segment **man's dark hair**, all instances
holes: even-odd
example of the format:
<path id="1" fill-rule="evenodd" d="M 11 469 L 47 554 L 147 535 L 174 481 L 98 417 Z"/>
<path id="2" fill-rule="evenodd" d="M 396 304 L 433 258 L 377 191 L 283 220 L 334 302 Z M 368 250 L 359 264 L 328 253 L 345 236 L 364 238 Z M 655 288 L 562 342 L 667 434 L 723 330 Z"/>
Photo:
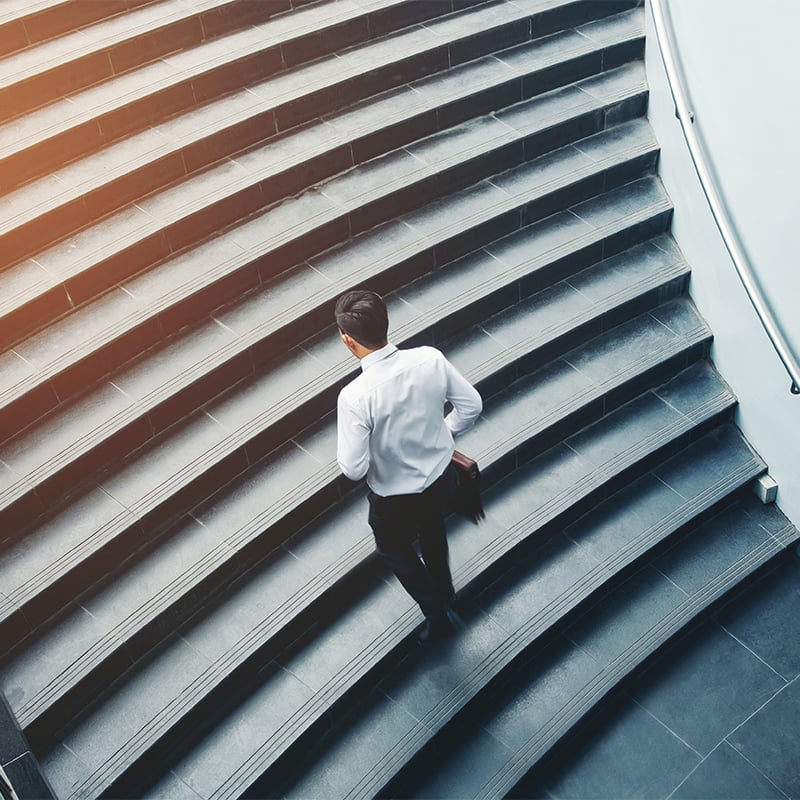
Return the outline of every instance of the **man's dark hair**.
<path id="1" fill-rule="evenodd" d="M 386 306 L 382 298 L 374 292 L 362 290 L 353 290 L 339 297 L 336 303 L 335 310 L 336 322 L 340 330 L 349 335 L 361 345 L 370 349 L 377 349 L 387 344 L 388 314 Z"/>

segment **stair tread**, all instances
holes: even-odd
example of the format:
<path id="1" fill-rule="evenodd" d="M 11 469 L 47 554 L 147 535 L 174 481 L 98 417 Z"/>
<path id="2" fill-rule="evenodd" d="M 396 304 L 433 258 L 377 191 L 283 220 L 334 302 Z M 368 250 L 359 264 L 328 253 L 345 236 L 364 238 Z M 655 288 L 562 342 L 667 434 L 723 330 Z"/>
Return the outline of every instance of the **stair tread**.
<path id="1" fill-rule="evenodd" d="M 141 415 L 153 407 L 154 401 L 163 400 L 164 394 L 155 392 L 146 404 L 123 393 L 116 385 L 105 384 L 84 400 L 70 401 L 63 412 L 57 411 L 31 429 L 6 442 L 0 450 L 0 456 L 21 478 L 15 497 L 26 488 L 24 481 L 36 480 L 35 473 L 41 478 L 56 471 L 61 465 L 53 456 L 53 444 L 41 432 L 49 427 L 58 429 L 60 438 L 73 437 L 73 444 L 62 453 L 71 459 L 97 439 L 97 427 L 86 437 L 82 411 L 83 406 L 105 415 L 111 414 L 111 405 L 97 405 L 96 394 L 112 395 L 123 408 L 122 422 L 130 422 L 131 412 Z M 413 211 L 401 218 L 399 223 L 412 227 L 412 238 L 428 250 L 433 242 L 447 239 L 469 225 L 519 206 L 544 191 L 552 191 L 559 177 L 544 170 L 535 183 L 529 166 L 523 166 L 520 173 L 532 177 L 528 183 L 505 191 L 486 183 L 467 190 L 444 201 L 436 201 L 427 207 L 428 215 Z M 632 150 L 647 149 L 653 145 L 647 128 L 633 127 L 630 148 L 617 153 L 612 159 L 623 158 Z M 263 239 L 273 233 L 261 217 L 255 222 L 236 229 L 237 238 L 249 235 Z M 30 363 L 36 363 L 36 337 L 15 351 Z M 639 201 L 658 192 L 649 184 L 644 183 L 629 189 Z M 188 257 L 181 260 L 182 269 L 195 281 L 199 281 L 196 260 Z M 280 209 L 283 222 L 274 232 L 279 238 L 287 236 L 285 227 L 293 221 L 287 210 Z M 101 305 L 94 310 L 93 318 L 96 324 L 106 325 L 110 314 Z M 130 282 L 130 292 L 141 297 L 134 308 L 139 309 L 141 303 L 155 304 L 154 299 L 136 291 L 137 282 Z M 331 299 L 343 288 L 341 284 L 325 286 L 321 281 L 327 299 Z M 252 331 L 247 337 L 233 342 L 230 349 L 239 349 L 254 342 Z M 208 324 L 219 340 L 231 335 L 219 330 L 219 325 L 212 316 Z M 586 156 L 580 156 L 580 169 L 594 170 L 594 163 Z M 580 208 L 590 225 L 596 228 L 589 204 Z M 218 321 L 236 331 L 237 327 L 225 313 L 221 313 Z M 176 368 L 172 383 L 187 381 L 184 371 Z M 606 218 L 613 216 L 614 203 L 606 199 L 604 205 Z M 285 325 L 285 307 L 270 318 Z M 52 347 L 59 345 L 50 337 L 42 337 L 42 345 Z M 71 416 L 77 421 L 77 432 L 66 423 Z M 208 368 L 208 362 L 200 361 L 200 375 Z M 364 278 L 351 274 L 349 285 Z M 227 245 L 218 241 L 213 248 L 226 249 Z M 270 283 L 260 295 L 270 295 Z M 198 378 L 198 366 L 188 374 Z M 487 194 L 495 200 L 493 204 L 486 203 Z M 375 266 L 370 264 L 370 274 L 375 275 Z M 189 347 L 196 351 L 197 345 L 190 341 Z M 641 213 L 640 204 L 632 212 Z M 230 352 L 223 348 L 223 356 Z M 5 492 L 6 499 L 13 493 Z"/>
<path id="2" fill-rule="evenodd" d="M 636 642 L 625 639 L 633 632 L 643 639 L 661 626 L 667 635 L 687 620 L 676 612 L 684 610 L 687 616 L 699 613 L 732 582 L 721 580 L 727 571 L 738 580 L 798 538 L 798 533 L 785 518 L 776 529 L 773 509 L 760 505 L 753 496 L 736 500 L 712 519 L 680 541 L 579 620 L 566 633 L 566 637 L 531 658 L 527 677 L 508 691 L 501 690 L 494 709 L 481 712 L 471 722 L 462 748 L 440 759 L 434 775 L 422 776 L 408 796 L 498 797 L 506 793 L 545 754 L 554 741 L 578 720 L 570 705 L 579 706 L 581 716 L 608 686 L 609 673 L 618 681 L 622 671 L 629 672 L 654 646 L 650 641 L 646 652 L 636 652 Z M 485 769 L 463 770 L 463 755 L 487 735 L 502 744 L 503 755 Z M 649 599 L 650 588 L 669 596 L 656 603 Z M 713 593 L 708 592 L 708 584 L 715 585 Z"/>
<path id="3" fill-rule="evenodd" d="M 487 334 L 479 333 L 477 343 L 466 341 L 459 358 L 461 369 L 481 381 L 500 363 L 509 363 L 531 347 L 542 346 L 586 315 L 587 303 L 579 292 L 590 284 L 602 284 L 601 273 L 609 273 L 605 296 L 601 295 L 601 285 L 595 286 L 592 301 L 598 311 L 654 287 L 673 276 L 685 275 L 685 265 L 665 239 L 659 239 L 660 246 L 644 245 L 575 276 L 562 286 L 531 300 L 507 315 L 509 321 L 501 325 L 502 316 L 487 324 Z M 297 348 L 295 368 L 290 360 L 285 366 L 250 382 L 249 388 L 238 387 L 232 399 L 223 399 L 212 406 L 204 427 L 211 428 L 210 419 L 218 420 L 227 432 L 226 454 L 277 420 L 275 412 L 263 407 L 265 393 L 275 398 L 275 387 L 283 384 L 283 402 L 276 405 L 284 414 L 310 394 L 306 385 L 319 392 L 324 368 L 328 370 L 326 381 L 342 379 L 352 368 L 348 358 L 336 345 L 335 337 L 323 334 L 311 348 Z M 441 268 L 431 279 L 421 280 L 407 290 L 401 290 L 392 305 L 398 312 L 392 335 L 401 342 L 423 330 L 433 320 L 426 296 L 436 305 L 440 285 L 454 284 L 447 302 L 468 291 L 463 279 L 487 285 L 481 263 L 510 266 L 506 282 L 547 262 L 555 245 L 570 247 L 572 235 L 584 233 L 580 227 L 544 223 L 510 239 L 508 247 L 499 242 L 496 253 L 472 256 L 466 266 L 473 266 L 467 273 L 459 261 L 450 268 Z M 5 586 L 22 602 L 38 589 L 42 578 L 50 573 L 53 557 L 48 539 L 76 529 L 70 521 L 75 512 L 71 503 L 55 519 L 39 528 L 44 534 L 41 552 L 32 535 L 7 551 L 3 561 Z M 92 529 L 99 538 L 129 526 L 143 511 L 141 497 L 148 498 L 148 490 L 142 488 L 138 498 L 125 495 L 128 506 L 112 504 L 104 491 L 101 496 L 107 512 Z M 542 318 L 541 329 L 526 327 L 524 321 L 531 313 L 551 315 L 541 301 L 548 299 L 563 310 L 548 323 Z M 137 472 L 147 475 L 163 449 L 172 450 L 173 464 L 178 448 L 171 438 L 147 457 Z M 92 519 L 82 501 L 77 503 L 78 518 Z M 74 546 L 74 533 L 70 533 L 63 552 L 69 553 Z M 193 450 L 184 464 L 190 466 L 198 455 Z M 186 440 L 186 423 L 175 442 Z M 549 243 L 549 248 L 533 246 L 537 239 Z M 188 427 L 201 426 L 201 417 L 195 417 Z M 132 391 L 122 379 L 117 381 L 128 393 Z M 537 250 L 546 252 L 544 258 L 535 255 Z M 101 484 L 108 490 L 111 477 Z M 505 343 L 505 355 L 496 352 Z M 143 487 L 150 487 L 152 480 L 146 479 Z M 163 467 L 155 471 L 163 478 Z"/>
<path id="4" fill-rule="evenodd" d="M 583 552 L 580 540 L 576 546 L 568 531 L 547 544 L 522 579 L 496 590 L 500 597 L 492 597 L 485 606 L 478 597 L 481 612 L 474 630 L 471 626 L 442 648 L 435 659 L 410 659 L 381 682 L 378 702 L 350 729 L 338 732 L 334 746 L 286 794 L 290 797 L 348 796 L 357 797 L 374 796 L 410 758 L 481 691 L 487 683 L 582 599 L 647 547 L 632 552 L 623 545 L 615 552 L 616 559 L 603 561 Z M 738 471 L 738 485 L 757 474 L 763 466 L 733 427 L 716 429 L 688 449 L 693 454 L 700 452 L 706 461 L 723 460 L 731 471 Z M 626 640 L 632 630 L 644 634 L 647 628 L 613 624 L 612 635 L 625 628 L 626 639 L 617 636 L 617 647 L 606 662 L 613 661 L 617 653 L 634 656 L 640 643 L 637 636 Z M 692 499 L 673 492 L 672 504 L 684 513 L 663 527 L 662 538 L 694 515 Z M 659 468 L 639 479 L 656 485 L 664 474 Z M 687 462 L 687 453 L 680 454 L 667 464 L 675 470 Z M 675 595 L 675 606 L 685 600 L 687 596 L 661 579 Z M 398 729 L 395 722 L 398 710 L 408 716 L 409 723 Z M 769 540 L 769 554 L 777 552 L 777 543 L 764 532 L 760 543 Z M 718 476 L 705 475 L 704 487 L 720 483 Z M 731 488 L 724 484 L 716 489 L 715 498 L 723 497 Z M 646 605 L 625 606 L 639 616 Z M 379 747 L 365 747 L 367 742 L 380 742 Z"/>
<path id="5" fill-rule="evenodd" d="M 352 564 L 353 555 L 362 557 L 370 544 L 369 538 L 364 538 L 363 508 L 360 497 L 347 504 L 345 509 L 333 515 L 333 523 L 329 522 L 323 526 L 323 532 L 313 537 L 318 544 L 311 544 L 310 537 L 298 536 L 296 544 L 289 542 L 286 546 L 287 550 L 304 563 L 302 567 L 296 564 L 292 571 L 300 582 L 309 572 L 313 577 L 310 585 L 318 592 L 325 588 L 324 584 L 320 586 L 320 574 L 326 582 L 336 577 L 336 571 L 331 570 L 331 564 L 340 570 Z M 253 643 L 247 639 L 251 632 L 246 625 L 252 625 L 253 619 L 261 623 L 266 617 L 274 627 L 277 621 L 274 617 L 270 621 L 264 605 L 265 589 L 258 590 L 253 586 L 247 591 L 248 603 L 256 603 L 264 616 L 259 617 L 259 612 L 254 608 L 244 613 L 245 634 L 237 645 L 224 639 L 214 643 L 213 636 L 203 635 L 201 630 L 195 634 L 186 632 L 182 635 L 209 658 L 215 658 L 217 670 L 230 667 L 226 660 L 243 656 L 247 648 L 252 648 Z M 464 568 L 456 571 L 456 582 L 460 587 L 466 579 L 471 579 L 476 568 L 476 563 L 481 561 L 481 552 L 475 553 L 475 547 L 481 543 L 475 541 L 474 533 L 463 533 L 458 540 L 463 541 L 463 545 L 453 544 L 455 554 L 461 554 Z M 199 515 L 198 519 L 214 532 L 230 529 L 230 520 L 220 510 L 212 511 L 212 516 Z M 223 607 L 211 613 L 216 620 L 224 619 L 232 614 L 231 608 Z M 582 456 L 576 456 L 584 465 L 584 469 L 590 469 L 597 480 L 602 480 L 603 470 L 594 466 L 588 467 Z M 558 490 L 551 480 L 543 479 L 541 492 L 548 494 Z M 506 410 L 506 418 L 516 420 L 520 414 L 518 409 L 513 403 Z M 254 484 L 249 489 L 253 496 L 254 504 L 258 496 L 264 497 L 263 489 Z M 507 541 L 486 549 L 494 555 L 509 545 Z M 342 543 L 330 542 L 331 553 L 324 555 L 320 547 L 327 551 L 329 534 Z M 667 404 L 657 400 L 654 395 L 652 402 L 665 412 Z M 336 556 L 341 553 L 345 553 L 344 566 L 336 564 Z M 242 633 L 239 623 L 231 622 L 231 632 Z M 277 602 L 289 588 L 276 588 L 279 596 L 273 599 Z M 202 629 L 213 630 L 218 623 L 209 621 Z M 630 449 L 628 442 L 623 440 L 619 445 L 622 450 Z M 717 380 L 717 390 L 727 394 L 727 390 Z M 235 595 L 232 602 L 233 609 L 242 601 Z M 304 591 L 295 589 L 295 604 Z M 678 392 L 680 381 L 673 383 L 673 391 Z M 658 412 L 654 417 L 652 410 L 648 412 L 654 420 L 658 419 Z M 505 514 L 501 514 L 501 525 L 506 522 Z M 471 446 L 473 450 L 480 451 L 475 446 L 473 437 Z M 604 430 L 597 435 L 609 436 L 608 432 Z M 544 398 L 547 393 L 543 386 L 541 393 Z M 697 376 L 689 376 L 683 381 L 692 380 Z M 619 432 L 613 432 L 609 435 L 619 437 Z M 518 510 L 519 504 L 508 504 Z M 326 569 L 320 569 L 324 558 Z M 661 419 L 662 428 L 669 429 Z M 397 602 L 396 596 L 392 602 L 396 608 Z M 672 418 L 679 416 L 676 412 L 672 412 Z M 280 606 L 276 606 L 276 612 L 280 613 Z M 276 580 L 274 575 L 266 580 Z M 225 653 L 226 640 L 229 651 Z M 160 715 L 155 715 L 152 720 L 157 720 Z M 553 463 L 551 455 L 547 463 Z M 304 602 L 309 602 L 309 598 L 304 598 Z M 403 606 L 403 614 L 408 610 Z M 538 404 L 534 401 L 532 409 Z M 637 413 L 642 413 L 638 407 Z M 130 696 L 135 697 L 135 691 Z M 300 676 L 307 680 L 307 676 Z M 278 566 L 282 564 L 280 559 Z"/>
<path id="6" fill-rule="evenodd" d="M 335 421 L 330 413 L 309 431 L 249 470 L 241 482 L 248 490 L 234 490 L 228 499 L 194 510 L 189 521 L 179 523 L 167 546 L 174 554 L 166 559 L 160 549 L 132 567 L 127 577 L 119 578 L 94 600 L 84 599 L 80 608 L 105 628 L 95 647 L 90 647 L 86 636 L 68 637 L 57 631 L 53 640 L 79 642 L 84 664 L 67 672 L 64 657 L 49 661 L 60 666 L 53 675 L 30 669 L 25 655 L 2 675 L 8 696 L 20 696 L 21 680 L 27 704 L 14 710 L 25 722 L 68 688 L 74 679 L 104 656 L 109 645 L 118 646 L 172 602 L 179 586 L 187 590 L 256 534 L 266 528 L 307 490 L 302 487 L 332 480 L 338 472 L 335 462 Z M 602 379 L 591 380 L 574 368 L 568 355 L 502 393 L 506 401 L 490 403 L 484 417 L 486 423 L 464 439 L 467 447 L 479 454 L 485 469 L 569 412 L 588 403 L 630 375 L 630 369 L 611 366 L 607 353 L 588 344 L 572 353 L 594 349 L 606 367 L 597 366 Z M 36 570 L 33 580 L 28 572 L 28 581 L 41 590 L 41 578 L 60 564 L 42 570 L 43 558 L 52 561 L 54 544 L 43 535 L 37 545 L 29 544 L 20 549 L 25 563 L 15 563 L 13 550 L 7 559 L 5 581 L 9 588 L 20 582 L 20 567 Z M 704 390 L 703 402 L 712 399 L 711 408 L 700 407 L 700 413 L 718 412 L 733 398 L 727 389 L 720 390 L 718 380 L 702 372 L 693 376 L 695 391 L 681 402 L 688 408 Z M 671 338 L 648 315 L 629 324 L 650 337 L 651 359 L 666 358 L 665 346 L 672 350 Z M 110 481 L 102 488 L 127 508 L 135 507 L 135 499 L 113 493 Z M 680 426 L 685 414 L 669 405 L 671 421 Z M 458 337 L 447 352 L 459 364 Z M 676 397 L 686 393 L 677 379 L 670 384 Z M 86 625 L 81 612 L 66 623 L 67 628 L 78 618 L 80 627 Z M 74 559 L 81 554 L 64 550 L 63 558 Z M 159 487 L 159 474 L 148 478 L 148 483 Z M 187 445 L 194 448 L 194 437 L 187 437 Z M 264 497 L 283 498 L 266 504 Z M 75 535 L 72 531 L 68 543 L 74 547 Z M 660 400 L 656 404 L 666 410 L 666 404 Z M 139 471 L 149 475 L 147 465 Z M 629 360 L 636 362 L 635 349 Z M 60 526 L 54 533 L 63 537 Z M 630 436 L 641 435 L 637 428 Z M 33 648 L 38 659 L 38 644 Z"/>

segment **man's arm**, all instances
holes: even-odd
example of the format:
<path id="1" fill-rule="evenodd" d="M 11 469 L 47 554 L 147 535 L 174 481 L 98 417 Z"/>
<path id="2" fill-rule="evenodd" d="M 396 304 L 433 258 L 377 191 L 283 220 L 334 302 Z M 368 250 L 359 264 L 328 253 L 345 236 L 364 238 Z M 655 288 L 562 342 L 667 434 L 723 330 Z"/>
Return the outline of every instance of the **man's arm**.
<path id="1" fill-rule="evenodd" d="M 366 423 L 348 401 L 340 393 L 337 403 L 337 460 L 340 468 L 347 478 L 354 480 L 359 480 L 366 476 L 369 466 L 369 444 L 370 430 Z"/>
<path id="2" fill-rule="evenodd" d="M 472 427 L 482 410 L 482 399 L 478 392 L 446 358 L 444 360 L 447 378 L 447 400 L 454 406 L 445 418 L 445 422 L 453 437 L 457 436 Z"/>

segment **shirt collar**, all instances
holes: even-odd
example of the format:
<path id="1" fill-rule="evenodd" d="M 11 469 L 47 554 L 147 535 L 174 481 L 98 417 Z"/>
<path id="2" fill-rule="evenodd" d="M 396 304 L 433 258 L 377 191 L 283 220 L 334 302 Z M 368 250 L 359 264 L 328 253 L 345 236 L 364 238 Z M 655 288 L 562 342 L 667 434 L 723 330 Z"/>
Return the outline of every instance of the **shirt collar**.
<path id="1" fill-rule="evenodd" d="M 361 369 L 364 371 L 373 365 L 383 360 L 398 350 L 398 349 L 393 343 L 387 343 L 385 346 L 378 350 L 372 352 L 365 356 L 361 361 Z"/>

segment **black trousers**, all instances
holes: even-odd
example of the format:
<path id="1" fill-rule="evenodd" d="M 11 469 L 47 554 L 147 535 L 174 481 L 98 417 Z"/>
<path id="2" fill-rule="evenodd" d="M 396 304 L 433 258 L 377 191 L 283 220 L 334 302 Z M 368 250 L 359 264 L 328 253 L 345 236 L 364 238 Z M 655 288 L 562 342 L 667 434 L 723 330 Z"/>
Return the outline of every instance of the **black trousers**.
<path id="1" fill-rule="evenodd" d="M 448 497 L 457 478 L 451 465 L 443 475 L 422 493 L 381 497 L 369 491 L 369 523 L 375 537 L 377 552 L 394 573 L 402 585 L 429 618 L 443 615 L 454 594 L 449 562 L 449 552 L 444 521 Z M 414 546 L 418 539 L 421 559 Z"/>

